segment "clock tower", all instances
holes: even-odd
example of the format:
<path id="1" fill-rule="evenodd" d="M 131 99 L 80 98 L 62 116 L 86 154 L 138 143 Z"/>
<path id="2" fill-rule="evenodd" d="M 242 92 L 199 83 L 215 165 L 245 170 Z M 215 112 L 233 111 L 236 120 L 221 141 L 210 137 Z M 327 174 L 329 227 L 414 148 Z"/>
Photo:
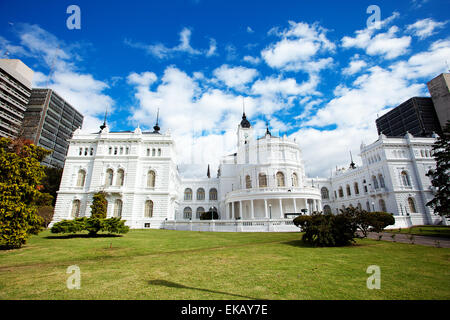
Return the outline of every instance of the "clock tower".
<path id="1" fill-rule="evenodd" d="M 250 123 L 247 119 L 244 111 L 243 113 L 242 120 L 238 126 L 237 135 L 238 140 L 237 143 L 238 148 L 239 148 L 249 143 L 253 138 L 253 129 Z"/>

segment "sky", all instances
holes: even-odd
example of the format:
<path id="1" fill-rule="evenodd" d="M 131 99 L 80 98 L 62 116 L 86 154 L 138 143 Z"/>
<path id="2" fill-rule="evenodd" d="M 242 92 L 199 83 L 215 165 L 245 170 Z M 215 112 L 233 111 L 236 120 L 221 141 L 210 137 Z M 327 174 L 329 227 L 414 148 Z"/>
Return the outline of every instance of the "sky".
<path id="1" fill-rule="evenodd" d="M 224 1 L 202 0 L 168 1 L 16 1 L 0 0 L 0 58 L 20 59 L 34 71 L 33 87 L 50 87 L 84 115 L 83 132 L 97 132 L 107 110 L 107 121 L 111 131 L 133 130 L 138 126 L 143 130 L 153 130 L 159 108 L 159 124 L 163 133 L 170 132 L 175 140 L 181 172 L 186 177 L 205 176 L 208 163 L 215 172 L 222 156 L 235 152 L 238 126 L 244 109 L 258 137 L 264 134 L 267 122 L 272 133 L 294 139 L 301 147 L 307 176 L 328 177 L 335 168 L 350 165 L 350 150 L 358 164 L 361 143 L 370 144 L 378 138 L 375 119 L 413 96 L 429 96 L 426 83 L 443 72 L 450 72 L 450 0 L 356 1 L 284 1 Z M 71 4 L 79 7 L 79 16 L 71 8 Z"/>

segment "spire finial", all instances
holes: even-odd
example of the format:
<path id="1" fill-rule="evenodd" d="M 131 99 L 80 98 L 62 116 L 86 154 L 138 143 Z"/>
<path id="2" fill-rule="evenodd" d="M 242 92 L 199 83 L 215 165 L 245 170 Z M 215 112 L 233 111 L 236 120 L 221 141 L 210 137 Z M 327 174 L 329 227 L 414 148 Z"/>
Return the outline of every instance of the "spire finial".
<path id="1" fill-rule="evenodd" d="M 351 160 L 350 167 L 351 169 L 355 169 L 355 162 L 354 164 L 351 151 L 350 149 L 350 154 Z"/>
<path id="2" fill-rule="evenodd" d="M 210 167 L 208 163 L 207 173 L 207 177 L 210 178 L 211 177 L 210 174 Z"/>
<path id="3" fill-rule="evenodd" d="M 244 102 L 245 98 L 242 96 L 243 110 L 243 114 L 245 117 L 245 100 Z"/>
<path id="4" fill-rule="evenodd" d="M 269 130 L 269 123 L 267 119 L 266 121 L 266 136 L 267 134 L 271 135 L 270 131 Z"/>
<path id="5" fill-rule="evenodd" d="M 107 125 L 106 126 L 107 112 L 107 108 L 106 108 L 104 117 L 104 121 L 102 125 L 101 124 L 100 128 L 102 131 Z"/>
<path id="6" fill-rule="evenodd" d="M 154 133 L 159 133 L 160 128 L 159 125 L 159 107 L 157 110 L 157 117 L 155 126 L 153 127 L 154 131 Z"/>

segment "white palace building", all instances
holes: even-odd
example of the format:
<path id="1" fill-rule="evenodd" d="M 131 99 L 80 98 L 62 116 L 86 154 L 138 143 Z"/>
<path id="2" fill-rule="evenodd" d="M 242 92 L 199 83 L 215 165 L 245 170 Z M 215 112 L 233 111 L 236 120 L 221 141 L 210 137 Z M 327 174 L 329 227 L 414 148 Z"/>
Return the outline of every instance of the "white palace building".
<path id="1" fill-rule="evenodd" d="M 142 132 L 140 128 L 126 132 L 110 132 L 105 122 L 98 133 L 84 134 L 79 129 L 74 132 L 68 151 L 56 203 L 53 222 L 90 215 L 90 207 L 94 193 L 104 190 L 107 194 L 108 206 L 107 217 L 122 217 L 131 228 L 161 228 L 183 230 L 218 231 L 298 231 L 291 221 L 294 216 L 319 211 L 337 212 L 341 208 L 348 206 L 359 206 L 363 209 L 392 212 L 396 219 L 395 227 L 404 227 L 417 224 L 437 224 L 443 221 L 424 204 L 434 196 L 429 179 L 424 173 L 436 165 L 430 151 L 435 138 L 415 138 L 409 135 L 403 138 L 387 138 L 381 135 L 376 142 L 368 146 L 361 146 L 362 167 L 357 167 L 352 163 L 348 170 L 339 170 L 329 179 L 310 179 L 306 177 L 300 148 L 297 143 L 284 136 L 278 137 L 271 134 L 268 127 L 264 136 L 255 137 L 253 128 L 244 113 L 237 129 L 237 152 L 221 159 L 217 176 L 213 179 L 209 174 L 203 179 L 185 179 L 178 173 L 175 143 L 169 132 L 161 133 L 157 123 L 152 132 Z M 217 211 L 219 220 L 199 220 L 200 214 L 206 211 Z"/>

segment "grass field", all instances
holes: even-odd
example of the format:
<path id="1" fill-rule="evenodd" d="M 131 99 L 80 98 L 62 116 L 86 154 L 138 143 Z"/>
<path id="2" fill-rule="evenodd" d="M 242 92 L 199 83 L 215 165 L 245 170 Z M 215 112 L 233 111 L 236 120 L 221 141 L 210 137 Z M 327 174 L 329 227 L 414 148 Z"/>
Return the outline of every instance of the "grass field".
<path id="1" fill-rule="evenodd" d="M 133 230 L 121 237 L 55 237 L 47 231 L 31 238 L 27 245 L 18 250 L 0 251 L 0 299 L 440 299 L 450 299 L 450 249 L 370 240 L 358 240 L 354 246 L 335 248 L 312 248 L 302 244 L 299 233 L 218 233 L 159 230 Z M 365 282 L 369 276 L 366 272 L 368 265 L 378 265 L 381 269 L 381 290 L 368 290 Z M 67 290 L 66 281 L 70 275 L 66 271 L 72 264 L 81 268 L 81 289 Z"/>
<path id="2" fill-rule="evenodd" d="M 393 233 L 410 234 L 415 235 L 430 236 L 437 237 L 450 238 L 450 227 L 448 226 L 415 226 L 413 227 L 400 229 L 394 229 L 384 230 L 387 232 Z"/>

